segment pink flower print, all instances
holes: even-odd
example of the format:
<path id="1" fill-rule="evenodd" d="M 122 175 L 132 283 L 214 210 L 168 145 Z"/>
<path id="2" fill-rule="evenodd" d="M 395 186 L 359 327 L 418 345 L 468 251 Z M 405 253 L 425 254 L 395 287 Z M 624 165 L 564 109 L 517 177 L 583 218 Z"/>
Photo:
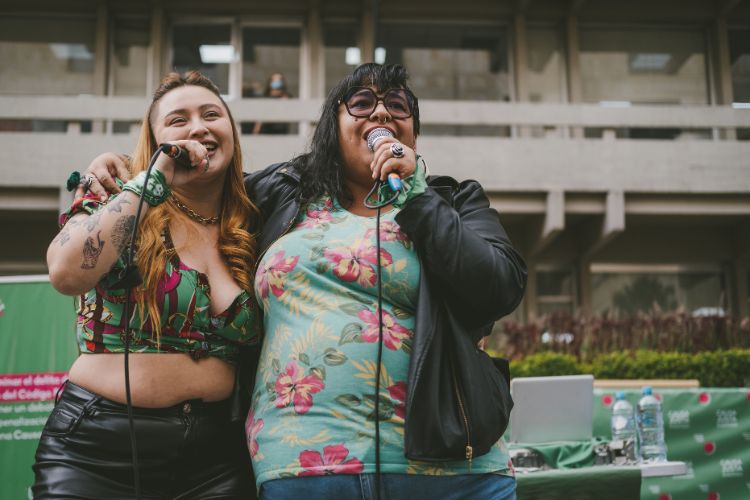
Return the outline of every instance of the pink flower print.
<path id="1" fill-rule="evenodd" d="M 381 222 L 380 231 L 380 237 L 381 241 L 397 241 L 401 242 L 406 246 L 409 242 L 407 235 L 400 230 L 400 226 L 394 221 Z M 375 231 L 374 229 L 368 229 L 365 236 L 367 238 L 374 236 Z"/>
<path id="2" fill-rule="evenodd" d="M 405 420 L 405 403 L 406 399 L 407 387 L 406 382 L 400 381 L 393 385 L 388 387 L 387 390 L 392 400 L 396 403 L 394 406 L 396 415 Z"/>
<path id="3" fill-rule="evenodd" d="M 250 410 L 247 417 L 245 425 L 246 437 L 251 458 L 254 458 L 257 454 L 259 450 L 259 446 L 257 440 L 257 436 L 264 425 L 263 419 L 255 420 L 254 411 Z"/>
<path id="4" fill-rule="evenodd" d="M 397 350 L 401 348 L 404 340 L 411 337 L 412 332 L 396 322 L 395 318 L 390 314 L 383 310 L 383 340 L 384 344 L 388 349 Z M 378 318 L 378 314 L 367 309 L 364 309 L 358 312 L 358 317 L 367 324 L 361 335 L 363 342 L 373 343 L 378 341 L 379 323 Z"/>
<path id="5" fill-rule="evenodd" d="M 315 375 L 304 375 L 304 370 L 294 361 L 290 361 L 287 365 L 285 371 L 280 373 L 276 381 L 275 388 L 277 396 L 275 402 L 276 408 L 282 408 L 287 407 L 290 403 L 294 404 L 295 413 L 302 414 L 307 412 L 312 405 L 312 395 L 322 390 L 325 386 L 323 381 Z"/>
<path id="6" fill-rule="evenodd" d="M 260 296 L 264 299 L 268 297 L 269 288 L 276 298 L 284 294 L 284 285 L 287 274 L 293 270 L 299 260 L 299 256 L 285 258 L 285 251 L 281 250 L 272 256 L 268 262 L 258 271 L 258 275 Z"/>
<path id="7" fill-rule="evenodd" d="M 315 228 L 327 222 L 331 222 L 333 219 L 331 212 L 333 205 L 331 199 L 329 198 L 322 207 L 311 205 L 306 212 L 306 218 L 296 225 L 298 227 Z"/>
<path id="8" fill-rule="evenodd" d="M 325 249 L 324 256 L 334 263 L 333 271 L 335 276 L 344 281 L 349 282 L 355 281 L 360 285 L 364 287 L 370 287 L 375 285 L 377 281 L 377 274 L 374 266 L 377 266 L 377 252 L 375 247 L 364 243 L 359 240 L 351 247 L 340 247 L 333 249 Z M 392 257 L 389 252 L 381 248 L 380 265 L 384 267 L 391 265 L 392 261 Z"/>
<path id="9" fill-rule="evenodd" d="M 363 471 L 363 464 L 358 458 L 352 458 L 346 461 L 349 451 L 343 444 L 324 446 L 322 457 L 319 451 L 308 450 L 302 451 L 299 456 L 299 461 L 304 470 L 297 475 L 301 476 L 327 475 L 342 474 L 357 474 Z"/>

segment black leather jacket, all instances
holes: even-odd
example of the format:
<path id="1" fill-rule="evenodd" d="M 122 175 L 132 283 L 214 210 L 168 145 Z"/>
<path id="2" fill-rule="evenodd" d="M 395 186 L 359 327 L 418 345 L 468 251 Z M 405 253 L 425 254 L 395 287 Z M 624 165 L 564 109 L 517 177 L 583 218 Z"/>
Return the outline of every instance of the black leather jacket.
<path id="1" fill-rule="evenodd" d="M 452 177 L 428 177 L 428 188 L 425 193 L 410 200 L 394 218 L 414 243 L 422 267 L 418 297 L 414 338 L 408 374 L 405 429 L 406 434 L 423 420 L 422 416 L 435 414 L 440 410 L 421 403 L 414 405 L 416 388 L 431 381 L 423 379 L 423 364 L 430 351 L 437 311 L 436 301 L 442 300 L 461 324 L 464 332 L 476 342 L 490 333 L 494 321 L 513 311 L 522 299 L 527 279 L 526 265 L 520 255 L 515 251 L 480 185 L 475 181 L 456 182 Z M 298 195 L 299 175 L 289 163 L 278 163 L 246 177 L 245 185 L 251 199 L 262 212 L 263 225 L 257 241 L 259 259 L 270 245 L 289 230 L 301 209 Z"/>

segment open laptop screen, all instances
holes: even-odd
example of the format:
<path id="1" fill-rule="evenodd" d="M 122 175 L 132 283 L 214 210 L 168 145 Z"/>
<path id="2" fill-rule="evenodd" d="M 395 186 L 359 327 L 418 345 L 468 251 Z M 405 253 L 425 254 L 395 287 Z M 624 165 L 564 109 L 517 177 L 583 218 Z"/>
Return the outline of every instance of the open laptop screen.
<path id="1" fill-rule="evenodd" d="M 514 402 L 510 420 L 510 441 L 517 443 L 538 443 L 554 441 L 589 441 L 592 437 L 593 399 L 593 375 L 577 375 L 576 376 L 524 377 L 512 379 L 510 387 Z"/>

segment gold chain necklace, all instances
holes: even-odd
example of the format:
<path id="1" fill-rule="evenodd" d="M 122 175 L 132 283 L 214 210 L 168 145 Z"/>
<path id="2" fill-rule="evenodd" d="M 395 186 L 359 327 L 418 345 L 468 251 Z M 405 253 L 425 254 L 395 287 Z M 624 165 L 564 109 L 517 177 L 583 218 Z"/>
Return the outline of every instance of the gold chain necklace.
<path id="1" fill-rule="evenodd" d="M 204 225 L 208 225 L 215 224 L 219 221 L 219 216 L 210 217 L 205 217 L 199 214 L 181 202 L 174 196 L 172 196 L 172 200 L 177 207 L 178 208 L 192 219 Z"/>

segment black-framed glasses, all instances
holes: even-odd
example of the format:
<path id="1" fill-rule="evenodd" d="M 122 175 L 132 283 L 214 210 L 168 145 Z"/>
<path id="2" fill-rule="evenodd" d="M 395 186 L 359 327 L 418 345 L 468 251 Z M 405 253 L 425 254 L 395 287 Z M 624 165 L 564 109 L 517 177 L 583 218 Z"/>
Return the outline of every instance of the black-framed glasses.
<path id="1" fill-rule="evenodd" d="M 354 87 L 348 92 L 340 102 L 343 102 L 349 114 L 355 117 L 369 117 L 375 110 L 381 100 L 389 114 L 394 118 L 402 119 L 412 117 L 415 99 L 413 94 L 408 89 L 393 89 L 386 91 L 381 98 L 371 89 L 367 87 Z"/>

